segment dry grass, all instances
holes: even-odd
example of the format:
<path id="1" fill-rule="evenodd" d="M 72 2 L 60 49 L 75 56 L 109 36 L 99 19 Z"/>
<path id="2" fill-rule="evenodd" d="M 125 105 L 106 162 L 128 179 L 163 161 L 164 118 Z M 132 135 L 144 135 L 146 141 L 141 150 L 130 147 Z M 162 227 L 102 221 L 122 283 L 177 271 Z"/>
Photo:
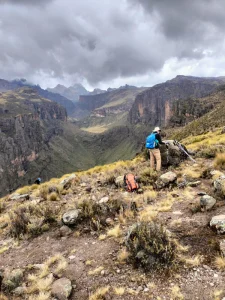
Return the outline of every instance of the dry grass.
<path id="1" fill-rule="evenodd" d="M 0 249 L 0 254 L 1 254 L 8 250 L 10 248 L 6 246 L 5 246 L 1 248 Z"/>
<path id="2" fill-rule="evenodd" d="M 149 191 L 145 191 L 143 195 L 144 199 L 145 202 L 148 203 L 156 199 L 157 197 L 157 192 L 153 190 L 147 190 Z"/>
<path id="3" fill-rule="evenodd" d="M 214 160 L 214 167 L 221 170 L 225 170 L 225 153 L 217 153 L 217 154 Z"/>
<path id="4" fill-rule="evenodd" d="M 170 224 L 171 226 L 180 227 L 182 223 L 182 220 L 180 219 L 177 219 L 173 220 Z"/>
<path id="5" fill-rule="evenodd" d="M 224 270 L 225 268 L 225 258 L 220 256 L 217 256 L 215 259 L 215 266 L 220 270 Z"/>
<path id="6" fill-rule="evenodd" d="M 17 190 L 16 191 L 15 193 L 20 194 L 18 195 L 29 194 L 31 187 L 29 186 L 25 186 Z"/>
<path id="7" fill-rule="evenodd" d="M 221 300 L 222 298 L 223 290 L 215 290 L 213 294 L 214 298 L 214 300 Z"/>
<path id="8" fill-rule="evenodd" d="M 86 266 L 88 266 L 92 265 L 95 261 L 93 260 L 87 260 L 85 263 Z"/>
<path id="9" fill-rule="evenodd" d="M 112 237 L 118 238 L 119 237 L 122 235 L 122 231 L 120 227 L 120 225 L 117 225 L 111 229 L 110 228 L 107 232 L 107 236 Z"/>
<path id="10" fill-rule="evenodd" d="M 102 287 L 97 289 L 96 292 L 91 295 L 90 294 L 89 300 L 104 300 L 105 298 L 105 296 L 108 292 L 110 288 L 109 286 L 105 286 L 107 287 Z"/>
<path id="11" fill-rule="evenodd" d="M 47 197 L 47 200 L 52 201 L 56 201 L 60 199 L 59 196 L 56 192 L 54 192 L 50 193 Z"/>
<path id="12" fill-rule="evenodd" d="M 97 268 L 88 272 L 88 275 L 92 276 L 99 275 L 101 272 L 102 271 L 104 270 L 104 267 L 101 266 Z"/>
<path id="13" fill-rule="evenodd" d="M 191 257 L 180 256 L 180 258 L 187 266 L 192 267 L 199 266 L 201 263 L 201 257 L 198 255 L 194 256 L 196 257 L 189 258 Z"/>
<path id="14" fill-rule="evenodd" d="M 101 240 L 101 241 L 106 239 L 107 235 L 105 234 L 101 234 L 98 239 Z"/>
<path id="15" fill-rule="evenodd" d="M 9 300 L 9 297 L 8 299 L 5 295 L 0 292 L 0 300 Z"/>
<path id="16" fill-rule="evenodd" d="M 130 254 L 129 253 L 126 249 L 127 248 L 123 248 L 118 254 L 117 256 L 117 260 L 122 264 L 125 263 L 128 258 Z"/>
<path id="17" fill-rule="evenodd" d="M 184 246 L 180 244 L 178 240 L 175 239 L 173 240 L 176 246 L 178 251 L 181 252 L 187 252 L 189 250 L 189 246 Z"/>
<path id="18" fill-rule="evenodd" d="M 148 222 L 153 221 L 155 220 L 158 214 L 158 209 L 154 206 L 148 205 L 150 206 L 145 207 L 145 209 L 144 210 L 140 212 L 139 216 L 139 220 L 142 221 Z"/>
<path id="19" fill-rule="evenodd" d="M 184 297 L 181 292 L 179 286 L 176 285 L 172 287 L 171 290 L 171 296 L 173 300 L 183 300 L 184 298 Z"/>
<path id="20" fill-rule="evenodd" d="M 115 295 L 122 296 L 125 292 L 125 288 L 123 287 L 115 287 L 113 288 Z"/>

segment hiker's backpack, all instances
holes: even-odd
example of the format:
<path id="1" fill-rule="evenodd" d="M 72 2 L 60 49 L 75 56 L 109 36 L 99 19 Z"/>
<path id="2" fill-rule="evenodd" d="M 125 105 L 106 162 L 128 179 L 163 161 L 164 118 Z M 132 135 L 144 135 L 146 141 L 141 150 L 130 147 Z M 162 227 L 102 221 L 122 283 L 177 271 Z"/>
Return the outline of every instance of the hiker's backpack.
<path id="1" fill-rule="evenodd" d="M 159 142 L 158 141 L 156 138 L 156 133 L 151 133 L 146 139 L 146 145 L 145 145 L 147 149 L 154 149 Z"/>
<path id="2" fill-rule="evenodd" d="M 130 192 L 137 191 L 139 187 L 138 183 L 136 182 L 135 175 L 130 173 L 131 174 L 125 174 L 124 177 L 124 183 L 127 191 Z"/>

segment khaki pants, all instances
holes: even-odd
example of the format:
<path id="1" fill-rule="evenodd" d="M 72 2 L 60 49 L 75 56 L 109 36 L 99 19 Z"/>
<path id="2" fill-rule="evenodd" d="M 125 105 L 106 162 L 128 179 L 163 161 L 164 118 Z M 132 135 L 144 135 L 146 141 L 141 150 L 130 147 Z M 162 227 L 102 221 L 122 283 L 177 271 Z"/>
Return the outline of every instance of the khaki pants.
<path id="1" fill-rule="evenodd" d="M 155 161 L 156 163 L 156 171 L 160 171 L 161 169 L 161 157 L 160 150 L 158 149 L 151 149 L 149 150 L 150 156 L 150 167 L 153 169 L 155 169 Z"/>

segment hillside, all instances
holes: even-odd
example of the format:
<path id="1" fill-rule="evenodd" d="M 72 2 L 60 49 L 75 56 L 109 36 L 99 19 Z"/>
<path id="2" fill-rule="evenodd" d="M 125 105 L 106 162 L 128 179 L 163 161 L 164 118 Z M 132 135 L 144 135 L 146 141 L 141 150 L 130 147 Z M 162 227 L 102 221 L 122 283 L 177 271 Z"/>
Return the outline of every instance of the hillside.
<path id="1" fill-rule="evenodd" d="M 225 80 L 225 77 L 212 78 L 202 77 L 182 76 L 180 75 L 175 78 L 164 83 L 158 84 L 147 90 L 138 95 L 137 96 L 133 105 L 129 113 L 129 122 L 132 124 L 148 124 L 154 126 L 158 125 L 163 126 L 169 125 L 171 119 L 176 112 L 175 110 L 177 101 L 182 100 L 195 100 L 195 99 L 207 96 L 216 90 L 218 86 L 224 84 Z"/>
<path id="2" fill-rule="evenodd" d="M 66 98 L 59 94 L 50 92 L 41 88 L 40 86 L 27 83 L 26 80 L 19 80 L 9 81 L 1 79 L 0 80 L 0 92 L 13 91 L 19 88 L 24 87 L 30 87 L 34 90 L 36 90 L 40 97 L 46 98 L 55 102 L 61 105 L 66 108 L 68 114 L 71 114 L 75 109 L 75 107 L 72 101 Z"/>
<path id="3" fill-rule="evenodd" d="M 1 214 L 0 219 L 0 259 L 2 299 L 38 299 L 53 300 L 61 295 L 72 300 L 123 299 L 127 300 L 163 299 L 167 300 L 188 299 L 221 299 L 225 296 L 224 283 L 225 278 L 224 239 L 221 233 L 224 229 L 224 194 L 218 193 L 218 187 L 215 183 L 224 169 L 225 160 L 200 158 L 194 163 L 188 160 L 183 162 L 177 167 L 170 167 L 175 179 L 165 180 L 165 185 L 160 185 L 159 175 L 149 170 L 149 163 L 142 156 L 130 161 L 122 161 L 81 172 L 66 175 L 58 179 L 54 178 L 40 185 L 31 185 L 18 190 L 13 194 L 0 199 Z M 123 175 L 130 171 L 138 175 L 142 193 L 127 193 L 123 186 Z M 218 128 L 220 140 L 225 140 L 225 134 Z M 215 216 L 220 216 L 221 224 L 214 225 L 216 221 Z M 159 182 L 154 186 L 159 188 L 153 189 L 153 182 Z M 164 168 L 164 177 L 169 176 Z M 212 187 L 213 182 L 217 190 Z"/>

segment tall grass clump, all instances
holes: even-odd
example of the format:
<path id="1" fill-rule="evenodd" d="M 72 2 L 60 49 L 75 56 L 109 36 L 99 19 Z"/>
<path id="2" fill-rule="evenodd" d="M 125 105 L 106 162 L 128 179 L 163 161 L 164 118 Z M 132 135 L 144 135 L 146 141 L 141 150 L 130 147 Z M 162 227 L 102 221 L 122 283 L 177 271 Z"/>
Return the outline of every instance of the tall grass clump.
<path id="1" fill-rule="evenodd" d="M 217 154 L 214 160 L 214 167 L 221 170 L 225 170 L 225 153 L 217 153 Z"/>

